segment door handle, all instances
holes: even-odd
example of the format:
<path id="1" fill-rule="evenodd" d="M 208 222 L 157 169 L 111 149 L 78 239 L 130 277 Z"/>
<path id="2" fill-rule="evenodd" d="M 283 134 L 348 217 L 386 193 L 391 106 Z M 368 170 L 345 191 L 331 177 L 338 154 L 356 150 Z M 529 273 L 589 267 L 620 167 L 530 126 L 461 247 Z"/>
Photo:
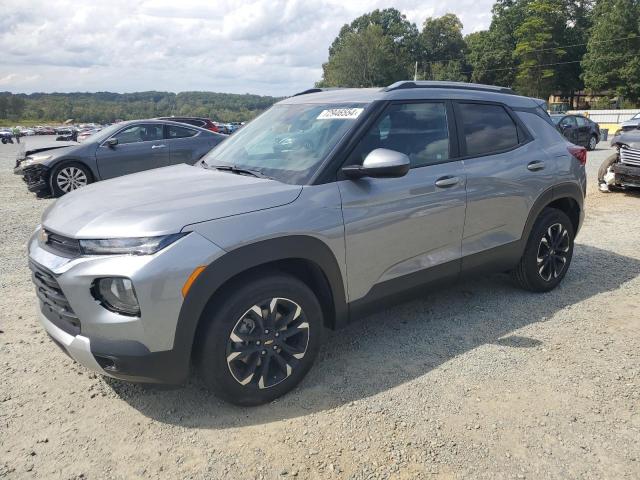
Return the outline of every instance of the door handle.
<path id="1" fill-rule="evenodd" d="M 166 148 L 166 145 L 162 144 L 163 145 L 154 145 L 150 148 L 154 149 L 161 148 Z"/>
<path id="2" fill-rule="evenodd" d="M 438 187 L 443 188 L 447 188 L 455 185 L 459 183 L 460 179 L 459 177 L 451 176 L 446 176 L 440 178 L 436 180 L 435 185 Z"/>
<path id="3" fill-rule="evenodd" d="M 537 171 L 541 170 L 545 168 L 545 163 L 542 161 L 531 161 L 527 166 L 528 170 L 533 171 Z"/>

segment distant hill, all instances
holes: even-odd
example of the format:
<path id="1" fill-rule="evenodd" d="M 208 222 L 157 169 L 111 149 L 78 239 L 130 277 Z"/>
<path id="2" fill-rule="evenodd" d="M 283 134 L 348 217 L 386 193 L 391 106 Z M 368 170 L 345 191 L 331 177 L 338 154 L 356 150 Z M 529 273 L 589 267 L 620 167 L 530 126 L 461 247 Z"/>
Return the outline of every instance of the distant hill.
<path id="1" fill-rule="evenodd" d="M 123 94 L 108 92 L 84 93 L 51 93 L 13 94 L 9 92 L 0 92 L 0 119 L 14 120 L 47 121 L 62 121 L 72 118 L 77 123 L 90 122 L 108 123 L 120 119 L 126 120 L 162 116 L 200 116 L 223 122 L 249 120 L 280 99 L 275 97 L 246 94 L 237 94 L 206 92 L 182 92 L 177 94 L 168 92 L 149 91 Z"/>

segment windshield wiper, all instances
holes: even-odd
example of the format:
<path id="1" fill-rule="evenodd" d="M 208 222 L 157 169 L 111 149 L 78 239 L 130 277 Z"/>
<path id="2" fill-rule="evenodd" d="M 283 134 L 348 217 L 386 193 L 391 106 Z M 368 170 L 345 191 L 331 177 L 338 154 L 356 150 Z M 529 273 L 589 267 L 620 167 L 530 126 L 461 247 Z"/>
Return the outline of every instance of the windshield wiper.
<path id="1" fill-rule="evenodd" d="M 258 170 L 254 170 L 236 167 L 232 165 L 207 165 L 204 162 L 203 166 L 207 168 L 213 169 L 221 171 L 229 172 L 240 175 L 246 175 L 253 176 L 259 178 L 271 178 L 266 175 Z"/>

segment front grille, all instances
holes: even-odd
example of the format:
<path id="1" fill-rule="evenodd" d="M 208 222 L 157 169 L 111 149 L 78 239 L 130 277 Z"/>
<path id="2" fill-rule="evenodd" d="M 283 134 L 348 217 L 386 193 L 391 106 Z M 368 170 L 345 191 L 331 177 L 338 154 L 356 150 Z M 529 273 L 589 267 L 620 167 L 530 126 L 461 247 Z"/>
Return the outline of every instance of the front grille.
<path id="1" fill-rule="evenodd" d="M 33 262 L 29 262 L 29 266 L 32 272 L 32 279 L 36 288 L 36 293 L 39 299 L 42 313 L 53 323 L 62 330 L 74 336 L 80 334 L 80 322 L 78 318 L 71 307 L 53 274 L 39 265 Z"/>
<path id="2" fill-rule="evenodd" d="M 640 166 L 640 150 L 627 147 L 625 148 L 620 148 L 620 160 L 622 163 L 636 166 Z"/>
<path id="3" fill-rule="evenodd" d="M 640 124 L 638 125 L 632 125 L 622 126 L 622 130 L 625 131 L 629 131 L 637 129 L 640 129 Z"/>
<path id="4" fill-rule="evenodd" d="M 66 256 L 81 256 L 81 249 L 79 240 L 67 237 L 45 230 L 46 239 L 45 244 L 49 249 L 57 253 L 60 253 Z"/>

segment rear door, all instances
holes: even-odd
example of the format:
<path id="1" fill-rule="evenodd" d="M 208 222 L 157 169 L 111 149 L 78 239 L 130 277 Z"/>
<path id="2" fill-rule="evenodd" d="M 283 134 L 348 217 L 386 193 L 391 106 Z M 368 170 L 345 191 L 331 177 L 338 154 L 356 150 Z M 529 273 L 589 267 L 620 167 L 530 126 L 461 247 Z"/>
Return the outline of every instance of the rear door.
<path id="1" fill-rule="evenodd" d="M 157 123 L 141 123 L 127 126 L 111 137 L 117 139 L 118 143 L 113 146 L 109 146 L 106 141 L 99 146 L 96 152 L 97 163 L 99 172 L 102 179 L 106 179 L 150 169 L 169 165 L 170 159 L 170 153 L 167 143 L 164 138 L 163 124 Z"/>
<path id="2" fill-rule="evenodd" d="M 519 118 L 507 107 L 498 103 L 465 101 L 456 103 L 455 108 L 465 172 L 467 180 L 467 208 L 462 242 L 463 268 L 474 266 L 474 255 L 508 245 L 519 240 L 532 205 L 539 195 L 552 184 L 555 166 L 541 144 L 527 131 Z"/>
<path id="3" fill-rule="evenodd" d="M 366 178 L 339 181 L 345 229 L 346 259 L 350 301 L 389 295 L 436 277 L 457 275 L 460 267 L 461 242 L 466 201 L 463 163 L 458 159 L 451 103 L 441 102 L 399 102 L 390 104 L 361 140 L 349 157 L 347 164 L 361 164 L 368 153 L 377 148 L 396 150 L 409 156 L 412 167 L 406 176 L 399 178 Z"/>
<path id="4" fill-rule="evenodd" d="M 192 164 L 196 162 L 207 150 L 203 148 L 206 143 L 206 139 L 202 138 L 202 133 L 197 130 L 186 126 L 170 125 L 166 125 L 166 137 L 170 152 L 170 164 L 177 164 L 183 163 Z"/>

